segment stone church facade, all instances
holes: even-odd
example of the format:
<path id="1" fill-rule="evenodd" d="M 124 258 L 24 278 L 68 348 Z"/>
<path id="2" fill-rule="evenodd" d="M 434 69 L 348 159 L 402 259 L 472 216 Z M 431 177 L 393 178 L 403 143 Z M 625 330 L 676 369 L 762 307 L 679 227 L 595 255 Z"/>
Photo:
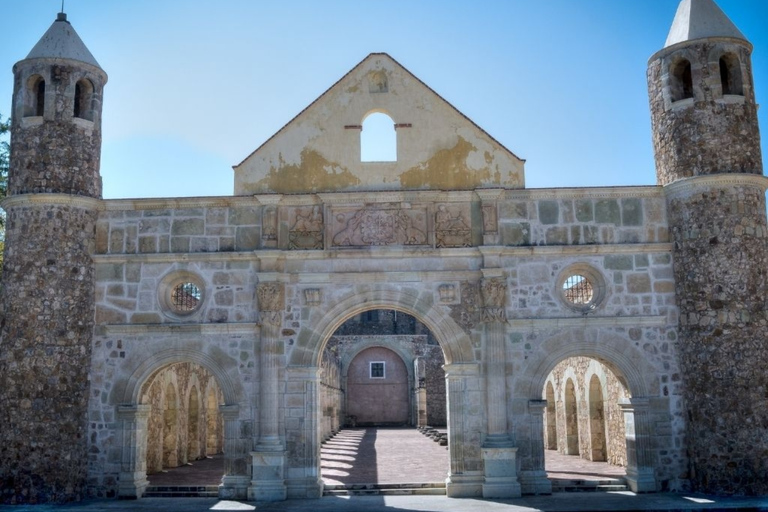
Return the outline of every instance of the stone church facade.
<path id="1" fill-rule="evenodd" d="M 404 362 L 409 424 L 419 424 L 423 403 L 418 355 L 429 344 L 415 331 L 328 354 L 350 340 L 332 339 L 342 324 L 373 310 L 413 316 L 437 343 L 443 359 L 445 415 L 449 439 L 447 495 L 504 498 L 552 492 L 544 464 L 544 449 L 573 447 L 626 466 L 627 481 L 634 491 L 693 490 L 713 493 L 768 494 L 768 325 L 766 315 L 766 238 L 765 189 L 750 58 L 752 46 L 711 0 L 682 0 L 665 46 L 649 60 L 648 79 L 658 185 L 637 187 L 526 189 L 523 162 L 387 54 L 369 55 L 235 168 L 235 189 L 232 197 L 102 200 L 99 170 L 102 92 L 108 77 L 62 14 L 25 59 L 15 64 L 11 151 L 0 338 L 0 497 L 7 503 L 74 500 L 93 496 L 140 498 L 148 485 L 147 472 L 219 452 L 226 461 L 220 497 L 259 500 L 321 497 L 320 445 L 345 422 L 345 374 L 361 349 L 389 350 Z M 387 113 L 396 128 L 397 158 L 391 162 L 361 162 L 360 133 L 370 113 Z M 568 396 L 579 396 L 607 418 L 601 447 L 566 430 Z M 367 368 L 375 379 L 397 363 L 378 351 Z"/>

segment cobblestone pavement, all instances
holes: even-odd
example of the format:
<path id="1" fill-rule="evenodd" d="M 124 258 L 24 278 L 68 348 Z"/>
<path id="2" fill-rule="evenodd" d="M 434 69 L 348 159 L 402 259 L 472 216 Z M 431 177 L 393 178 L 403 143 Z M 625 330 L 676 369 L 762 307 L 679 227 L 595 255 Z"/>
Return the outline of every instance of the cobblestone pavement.
<path id="1" fill-rule="evenodd" d="M 325 484 L 376 483 L 440 483 L 445 481 L 449 467 L 448 450 L 424 435 L 414 428 L 358 428 L 344 430 L 322 445 L 321 451 L 322 477 Z"/>

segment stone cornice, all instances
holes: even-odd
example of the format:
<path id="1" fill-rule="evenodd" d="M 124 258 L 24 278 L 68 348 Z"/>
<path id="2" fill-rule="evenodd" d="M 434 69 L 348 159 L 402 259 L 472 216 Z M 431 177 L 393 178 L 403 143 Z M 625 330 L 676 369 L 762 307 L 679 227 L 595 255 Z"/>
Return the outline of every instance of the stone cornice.
<path id="1" fill-rule="evenodd" d="M 592 316 L 572 317 L 550 318 L 508 318 L 507 322 L 510 329 L 534 329 L 539 330 L 562 329 L 568 329 L 577 328 L 584 329 L 592 327 L 650 327 L 670 325 L 677 325 L 669 322 L 667 315 L 656 315 L 654 316 L 626 316 L 618 317 L 614 316 L 606 317 Z"/>
<path id="2" fill-rule="evenodd" d="M 258 261 L 275 260 L 284 261 L 319 260 L 353 260 L 438 258 L 442 259 L 465 258 L 476 258 L 480 260 L 484 254 L 492 254 L 497 257 L 573 256 L 624 254 L 647 254 L 672 252 L 672 243 L 641 243 L 633 244 L 580 245 L 556 246 L 524 246 L 520 247 L 502 246 L 486 246 L 467 248 L 434 249 L 427 247 L 416 248 L 396 247 L 373 247 L 369 249 L 339 249 L 327 251 L 290 251 L 270 250 L 246 252 L 226 252 L 131 254 L 98 254 L 92 256 L 95 263 L 162 263 L 185 262 Z M 363 273 L 350 273 L 359 276 Z"/>
<path id="3" fill-rule="evenodd" d="M 238 207 L 259 206 L 260 202 L 256 198 L 249 196 L 212 196 L 208 197 L 153 198 L 139 199 L 140 198 L 124 199 L 117 199 L 103 200 L 103 210 L 112 211 L 151 210 L 211 207 Z"/>
<path id="4" fill-rule="evenodd" d="M 678 180 L 664 187 L 664 192 L 668 198 L 683 196 L 698 192 L 702 189 L 715 188 L 728 188 L 736 186 L 748 186 L 762 189 L 764 192 L 768 187 L 768 177 L 758 174 L 734 173 L 723 173 L 721 174 L 699 176 Z"/>
<path id="5" fill-rule="evenodd" d="M 209 253 L 156 253 L 150 254 L 146 253 L 136 254 L 95 254 L 92 256 L 94 263 L 165 263 L 188 262 L 218 262 L 241 261 L 259 261 L 255 252 L 211 252 Z"/>
<path id="6" fill-rule="evenodd" d="M 221 324 L 121 324 L 101 325 L 95 326 L 95 335 L 133 335 L 156 334 L 182 334 L 186 335 L 193 334 L 241 334 L 246 333 L 253 334 L 259 325 L 255 323 L 223 323 Z"/>
<path id="7" fill-rule="evenodd" d="M 5 198 L 0 205 L 4 209 L 20 206 L 30 206 L 51 205 L 70 206 L 92 210 L 102 210 L 103 200 L 98 199 L 85 196 L 81 196 L 64 194 L 21 194 L 19 195 L 13 195 Z"/>
<path id="8" fill-rule="evenodd" d="M 562 188 L 529 189 L 511 190 L 507 190 L 504 199 L 509 200 L 536 200 L 559 199 L 592 199 L 615 198 L 659 198 L 663 197 L 662 187 L 656 186 L 622 186 L 619 187 Z"/>

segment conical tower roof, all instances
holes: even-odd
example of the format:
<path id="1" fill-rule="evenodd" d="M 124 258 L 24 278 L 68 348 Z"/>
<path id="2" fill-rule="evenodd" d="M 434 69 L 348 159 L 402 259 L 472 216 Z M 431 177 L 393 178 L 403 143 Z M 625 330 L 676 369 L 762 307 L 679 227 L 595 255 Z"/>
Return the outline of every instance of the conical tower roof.
<path id="1" fill-rule="evenodd" d="M 706 38 L 719 37 L 737 38 L 747 41 L 745 37 L 713 0 L 681 0 L 665 44 L 665 48 L 678 43 Z"/>
<path id="2" fill-rule="evenodd" d="M 68 21 L 65 13 L 59 13 L 56 20 L 29 53 L 26 59 L 47 58 L 57 58 L 74 60 L 86 63 L 101 69 L 101 67 Z"/>

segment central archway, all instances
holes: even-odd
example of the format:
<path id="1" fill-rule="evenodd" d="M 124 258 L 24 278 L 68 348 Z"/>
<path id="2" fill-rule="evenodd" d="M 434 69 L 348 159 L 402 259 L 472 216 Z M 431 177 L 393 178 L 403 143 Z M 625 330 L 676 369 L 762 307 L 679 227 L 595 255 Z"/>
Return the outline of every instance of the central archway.
<path id="1" fill-rule="evenodd" d="M 293 368 L 297 375 L 306 372 L 312 373 L 322 368 L 323 353 L 330 338 L 343 323 L 355 316 L 370 310 L 390 310 L 410 315 L 423 324 L 432 334 L 443 353 L 446 371 L 446 401 L 448 405 L 447 421 L 449 430 L 447 495 L 465 496 L 478 487 L 477 476 L 465 477 L 466 469 L 479 467 L 481 459 L 479 441 L 476 437 L 466 438 L 473 429 L 482 429 L 483 417 L 473 416 L 469 422 L 463 411 L 475 408 L 479 400 L 473 398 L 483 390 L 475 389 L 475 382 L 479 377 L 480 371 L 469 335 L 451 317 L 449 307 L 435 306 L 433 296 L 436 292 L 427 286 L 423 288 L 382 285 L 360 285 L 348 288 L 345 292 L 310 309 L 288 357 L 289 368 Z M 322 399 L 319 395 L 307 403 L 314 402 L 319 420 L 323 416 Z M 320 448 L 318 445 L 316 464 L 317 476 L 321 474 Z M 467 386 L 470 381 L 473 387 L 467 393 Z M 323 437 L 318 427 L 318 439 Z"/>

